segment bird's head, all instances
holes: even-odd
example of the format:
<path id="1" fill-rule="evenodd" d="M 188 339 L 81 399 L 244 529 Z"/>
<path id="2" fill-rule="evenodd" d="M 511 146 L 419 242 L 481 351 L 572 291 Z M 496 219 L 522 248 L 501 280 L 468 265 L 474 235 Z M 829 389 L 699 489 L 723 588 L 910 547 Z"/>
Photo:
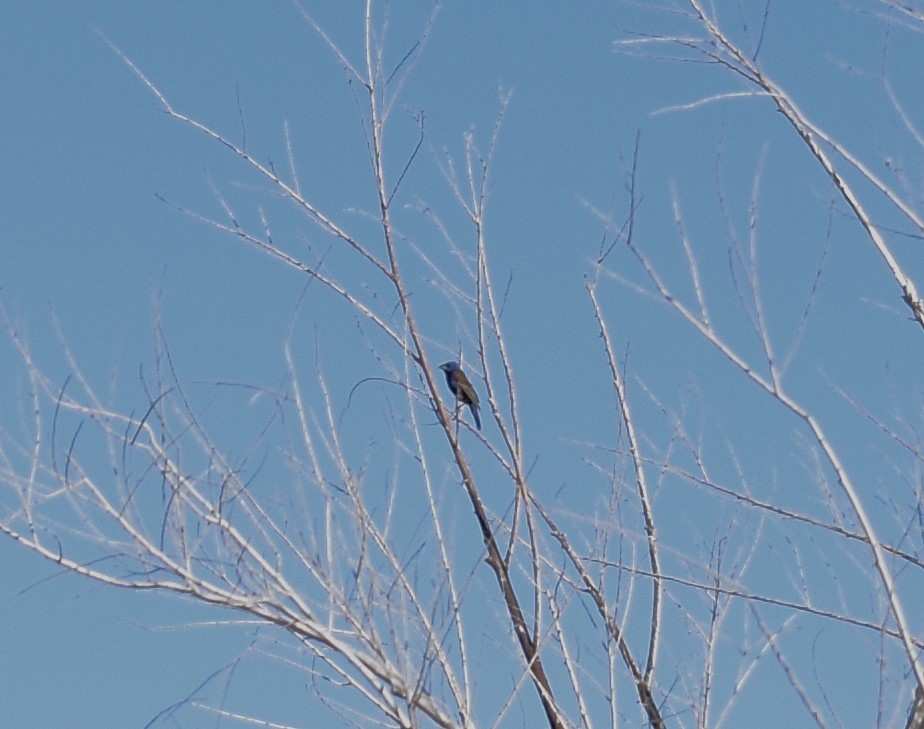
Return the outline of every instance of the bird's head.
<path id="1" fill-rule="evenodd" d="M 459 369 L 459 363 L 455 361 L 450 361 L 440 365 L 440 369 L 446 372 L 451 372 Z"/>

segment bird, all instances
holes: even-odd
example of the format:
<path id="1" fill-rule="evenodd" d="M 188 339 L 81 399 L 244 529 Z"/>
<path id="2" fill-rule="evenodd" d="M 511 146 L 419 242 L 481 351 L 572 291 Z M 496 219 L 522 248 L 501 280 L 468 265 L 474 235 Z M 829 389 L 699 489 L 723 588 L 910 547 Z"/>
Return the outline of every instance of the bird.
<path id="1" fill-rule="evenodd" d="M 477 429 L 481 431 L 481 423 L 479 415 L 479 398 L 473 386 L 456 361 L 449 361 L 439 366 L 445 373 L 448 386 L 458 402 L 468 405 L 474 418 Z"/>

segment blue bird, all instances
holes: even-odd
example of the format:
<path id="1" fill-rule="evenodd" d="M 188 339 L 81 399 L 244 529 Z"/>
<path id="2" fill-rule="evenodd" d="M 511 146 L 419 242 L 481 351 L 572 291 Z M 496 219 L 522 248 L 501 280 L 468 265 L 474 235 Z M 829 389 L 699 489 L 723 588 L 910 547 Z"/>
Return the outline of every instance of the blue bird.
<path id="1" fill-rule="evenodd" d="M 457 362 L 451 361 L 440 365 L 440 369 L 445 372 L 447 383 L 449 388 L 460 403 L 469 405 L 477 427 L 480 431 L 481 425 L 479 414 L 479 398 L 473 386 Z"/>

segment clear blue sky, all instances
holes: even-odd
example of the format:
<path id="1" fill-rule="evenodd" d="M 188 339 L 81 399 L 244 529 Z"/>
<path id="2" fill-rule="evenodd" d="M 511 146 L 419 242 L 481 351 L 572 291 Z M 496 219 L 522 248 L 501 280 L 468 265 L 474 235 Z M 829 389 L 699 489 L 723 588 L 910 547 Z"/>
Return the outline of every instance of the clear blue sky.
<path id="1" fill-rule="evenodd" d="M 156 197 L 210 215 L 220 215 L 210 182 L 239 204 L 242 216 L 255 221 L 253 179 L 227 152 L 162 114 L 155 99 L 100 37 L 109 38 L 163 90 L 178 109 L 239 140 L 243 112 L 249 149 L 284 166 L 283 124 L 289 122 L 305 185 L 328 209 L 371 208 L 369 189 L 358 186 L 364 149 L 344 74 L 317 36 L 289 3 L 5 2 L 0 42 L 0 300 L 49 374 L 63 381 L 66 370 L 54 321 L 92 382 L 125 404 L 138 392 L 138 364 L 152 362 L 154 310 L 159 313 L 179 368 L 190 381 L 219 380 L 277 386 L 283 381 L 282 343 L 290 313 L 305 284 L 294 273 L 179 213 Z M 792 131 L 761 101 L 735 99 L 684 112 L 654 114 L 658 109 L 745 87 L 727 72 L 616 53 L 613 42 L 631 30 L 671 30 L 674 19 L 614 1 L 499 3 L 481 0 L 444 6 L 397 114 L 425 110 L 429 142 L 461 156 L 462 137 L 470 128 L 485 145 L 498 113 L 500 89 L 513 91 L 495 162 L 488 236 L 498 280 L 513 276 L 505 325 L 520 378 L 528 448 L 536 459 L 537 489 L 577 511 L 583 507 L 583 443 L 611 443 L 613 418 L 597 406 L 611 396 L 583 284 L 604 230 L 583 202 L 626 216 L 625 167 L 641 129 L 641 236 L 649 253 L 675 275 L 670 284 L 689 297 L 670 207 L 670 185 L 676 186 L 689 234 L 701 248 L 705 283 L 727 287 L 714 306 L 750 357 L 758 352 L 728 288 L 727 239 L 715 196 L 718 183 L 744 239 L 753 173 L 763 163 L 760 231 L 765 294 L 776 303 L 768 315 L 784 351 L 801 313 L 825 244 L 831 190 Z M 167 596 L 111 590 L 68 575 L 1 538 L 0 713 L 10 727 L 141 727 L 262 638 L 256 628 L 228 625 L 228 616 Z M 867 449 L 866 433 L 831 386 L 844 386 L 882 414 L 918 418 L 921 336 L 905 318 L 897 290 L 857 229 L 836 212 L 815 319 L 794 371 L 794 393 L 812 399 L 858 474 L 874 484 L 889 479 L 888 455 Z M 821 0 L 790 9 L 774 2 L 760 60 L 818 124 L 833 131 L 884 175 L 887 155 L 905 164 L 889 180 L 920 190 L 920 153 L 884 106 L 878 79 L 885 39 L 868 16 Z M 620 348 L 629 348 L 631 381 L 640 376 L 673 410 L 700 391 L 711 406 L 692 415 L 718 441 L 761 418 L 767 402 L 745 400 L 745 386 L 666 311 L 623 287 L 605 295 Z M 249 709 L 304 726 L 304 685 L 255 656 L 237 675 Z M 306 367 L 313 367 L 313 337 L 325 354 L 336 396 L 344 400 L 357 380 L 377 374 L 337 350 L 338 327 L 350 327 L 352 318 L 309 306 L 303 313 Z M 799 449 L 783 436 L 769 449 L 760 435 L 733 441 L 751 476 L 779 493 L 804 476 Z M 890 77 L 913 119 L 922 120 L 920 37 L 895 27 L 889 39 Z M 0 346 L 0 419 L 13 432 L 29 417 L 25 376 L 5 343 Z M 361 2 L 306 3 L 320 23 L 354 59 L 361 48 Z M 395 3 L 388 45 L 396 59 L 414 42 L 427 15 L 422 3 Z M 450 205 L 427 151 L 407 186 L 429 204 Z M 639 409 L 651 411 L 649 438 L 660 449 L 667 430 L 639 385 Z M 613 270 L 640 284 L 644 279 L 625 252 L 613 257 Z M 665 514 L 666 527 L 690 529 L 701 514 Z M 326 246 L 317 230 L 283 223 L 278 234 L 315 236 L 315 245 Z M 923 272 L 911 243 L 898 239 L 912 273 Z M 443 344 L 455 348 L 464 330 L 448 321 Z M 744 2 L 751 33 L 763 4 Z M 712 432 L 713 407 L 724 417 Z"/>

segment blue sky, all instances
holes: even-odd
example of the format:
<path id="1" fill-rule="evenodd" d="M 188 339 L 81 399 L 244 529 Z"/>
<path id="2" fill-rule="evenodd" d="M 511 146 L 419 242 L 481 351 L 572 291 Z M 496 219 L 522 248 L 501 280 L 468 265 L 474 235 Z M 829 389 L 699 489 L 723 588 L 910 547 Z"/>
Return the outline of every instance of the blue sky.
<path id="1" fill-rule="evenodd" d="M 673 185 L 720 323 L 746 356 L 760 355 L 729 283 L 728 233 L 717 198 L 720 189 L 737 232 L 745 241 L 754 174 L 760 168 L 760 262 L 770 330 L 784 353 L 799 323 L 821 259 L 825 265 L 808 331 L 792 367 L 791 390 L 817 410 L 856 477 L 873 489 L 910 470 L 835 391 L 841 386 L 889 421 L 919 431 L 921 340 L 879 258 L 837 204 L 830 185 L 793 132 L 764 100 L 729 100 L 682 112 L 654 112 L 745 86 L 734 75 L 713 68 L 617 53 L 613 42 L 633 30 L 671 31 L 677 19 L 619 2 L 511 4 L 476 1 L 443 6 L 404 95 L 393 139 L 396 159 L 415 142 L 412 115 L 424 109 L 428 143 L 461 159 L 463 135 L 470 129 L 485 146 L 499 113 L 501 93 L 512 92 L 492 173 L 488 245 L 498 281 L 511 280 L 505 320 L 539 492 L 560 510 L 589 515 L 598 503 L 581 462 L 601 457 L 587 444 L 612 444 L 616 427 L 600 344 L 583 285 L 605 230 L 589 208 L 611 210 L 618 225 L 627 216 L 626 169 L 641 133 L 639 239 L 680 297 L 691 297 L 670 204 Z M 345 74 L 292 4 L 233 1 L 220 3 L 7 2 L 0 34 L 0 301 L 50 376 L 63 383 L 67 370 L 57 329 L 94 385 L 127 408 L 139 408 L 138 364 L 152 362 L 156 310 L 181 374 L 191 382 L 218 381 L 277 387 L 284 381 L 283 338 L 305 282 L 290 270 L 178 212 L 176 207 L 219 216 L 213 185 L 253 224 L 257 202 L 275 213 L 279 205 L 228 152 L 162 114 L 155 99 L 104 41 L 116 44 L 182 111 L 239 140 L 244 119 L 248 150 L 284 166 L 284 125 L 288 123 L 304 184 L 321 206 L 362 227 L 351 208 L 374 208 L 364 171 L 365 148 Z M 112 590 L 68 575 L 2 538 L 0 705 L 10 726 L 141 727 L 232 660 L 263 645 L 263 632 L 172 596 Z M 793 426 L 664 307 L 614 282 L 602 291 L 619 351 L 629 353 L 629 376 L 652 454 L 664 451 L 671 436 L 649 391 L 670 411 L 685 408 L 723 477 L 735 477 L 734 457 L 741 458 L 754 489 L 794 508 L 821 509 L 822 498 L 805 483 L 810 458 Z M 878 75 L 885 55 L 889 78 L 913 119 L 924 117 L 920 95 L 921 37 L 894 25 L 888 33 L 867 13 L 882 4 L 811 2 L 794 11 L 774 2 L 760 59 L 812 119 L 919 202 L 921 151 L 887 106 Z M 300 357 L 311 372 L 316 345 L 342 406 L 357 381 L 375 375 L 371 358 L 342 346 L 343 333 L 356 327 L 351 315 L 310 297 L 299 313 Z M 242 705 L 275 721 L 305 725 L 303 682 L 257 654 L 234 675 Z M 464 220 L 452 207 L 428 148 L 406 182 L 408 202 L 435 206 L 464 240 Z M 7 344 L 0 346 L 0 418 L 10 433 L 28 419 L 27 379 Z M 306 3 L 318 21 L 351 58 L 361 51 L 362 3 Z M 693 497 L 682 510 L 665 509 L 663 528 L 689 531 L 691 544 L 724 524 L 713 499 Z M 386 47 L 396 60 L 418 39 L 429 6 L 395 3 Z M 469 347 L 470 323 L 449 320 L 443 302 L 420 306 L 425 324 L 446 348 Z M 280 216 L 278 237 L 327 246 L 317 229 Z M 912 275 L 922 273 L 917 240 L 895 236 L 896 251 Z M 748 31 L 728 12 L 739 41 L 759 24 L 763 3 L 740 3 Z M 621 247 L 609 271 L 641 285 L 646 279 Z M 215 428 L 232 445 L 252 434 L 230 417 Z M 908 227 L 873 195 L 869 205 L 884 225 Z M 371 397 L 345 416 L 360 422 L 382 401 Z M 424 239 L 428 229 L 409 211 L 401 221 Z M 804 634 L 824 642 L 826 628 L 808 624 Z M 847 592 L 854 586 L 848 570 L 834 584 Z M 857 701 L 859 714 L 873 719 L 869 702 Z M 757 711 L 766 692 L 741 704 Z M 497 496 L 491 507 L 502 513 L 506 497 Z M 235 395 L 228 413 L 248 401 Z M 790 589 L 782 575 L 771 589 Z"/>

